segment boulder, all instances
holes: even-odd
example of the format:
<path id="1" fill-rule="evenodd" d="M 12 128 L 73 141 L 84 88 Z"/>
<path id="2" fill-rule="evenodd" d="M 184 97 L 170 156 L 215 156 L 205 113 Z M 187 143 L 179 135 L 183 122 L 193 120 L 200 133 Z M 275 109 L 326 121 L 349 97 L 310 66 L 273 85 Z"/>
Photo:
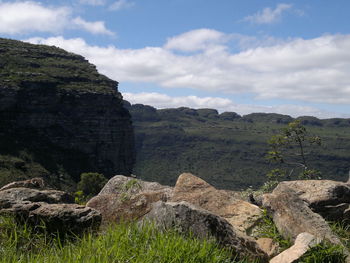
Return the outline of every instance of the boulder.
<path id="1" fill-rule="evenodd" d="M 131 196 L 143 192 L 160 191 L 164 192 L 165 197 L 166 195 L 167 200 L 171 198 L 173 189 L 171 187 L 162 185 L 156 182 L 149 182 L 141 180 L 136 178 L 120 175 L 116 175 L 108 181 L 104 187 L 100 191 L 99 195 L 120 194 L 126 193 Z"/>
<path id="2" fill-rule="evenodd" d="M 315 237 L 315 236 L 305 232 L 299 234 L 296 239 L 294 245 L 284 251 L 272 259 L 271 258 L 270 263 L 290 263 L 295 262 L 301 257 L 311 248 L 316 245 L 321 241 Z"/>
<path id="3" fill-rule="evenodd" d="M 103 223 L 114 222 L 118 223 L 123 222 L 135 221 L 141 218 L 151 210 L 151 203 L 162 200 L 166 202 L 167 198 L 164 192 L 158 191 L 159 192 L 154 191 L 152 192 L 147 192 L 141 193 L 127 197 L 120 194 L 111 194 L 99 195 L 91 199 L 87 204 L 87 206 L 95 209 L 101 213 Z"/>
<path id="4" fill-rule="evenodd" d="M 267 256 L 260 248 L 253 238 L 249 237 L 234 229 L 228 221 L 221 217 L 187 202 L 165 202 L 159 201 L 152 204 L 152 208 L 150 212 L 143 217 L 142 223 L 148 222 L 152 222 L 161 229 L 175 229 L 182 233 L 192 233 L 195 237 L 204 239 L 209 238 L 213 238 L 222 246 L 231 249 L 242 257 L 247 257 L 253 260 L 260 259 L 260 262 L 267 262 L 268 258 Z"/>
<path id="5" fill-rule="evenodd" d="M 218 190 L 203 180 L 189 173 L 185 173 L 180 175 L 174 188 L 173 196 L 171 199 L 172 202 L 186 201 L 220 216 L 224 218 L 237 229 L 245 233 L 249 234 L 262 217 L 262 210 L 255 205 L 237 198 L 233 195 L 224 190 Z"/>
<path id="6" fill-rule="evenodd" d="M 263 195 L 263 205 L 273 217 L 273 220 L 276 226 L 285 239 L 291 239 L 295 240 L 300 233 L 307 232 L 321 239 L 325 239 L 334 244 L 341 244 L 339 239 L 331 230 L 324 218 L 311 210 L 306 202 L 300 199 L 296 191 L 290 188 L 285 184 L 279 184 L 277 188 L 270 194 Z"/>
<path id="7" fill-rule="evenodd" d="M 45 183 L 43 179 L 39 177 L 35 177 L 37 178 L 33 178 L 26 180 L 13 182 L 6 185 L 1 188 L 0 191 L 9 189 L 14 188 L 22 187 L 29 188 L 39 189 L 43 189 L 46 187 Z"/>
<path id="8" fill-rule="evenodd" d="M 349 220 L 350 189 L 350 184 L 336 181 L 328 180 L 300 180 L 298 181 L 294 181 L 282 182 L 277 186 L 275 190 L 278 191 L 281 186 L 283 190 L 285 186 L 294 190 L 299 197 L 306 202 L 313 211 L 320 214 L 328 220 L 336 220 L 340 221 L 345 220 Z"/>
<path id="9" fill-rule="evenodd" d="M 40 226 L 44 226 L 45 231 L 52 233 L 68 233 L 81 234 L 88 229 L 97 229 L 101 222 L 101 214 L 94 209 L 76 204 L 50 204 L 42 202 L 33 202 L 23 201 L 15 204 L 10 208 L 0 210 L 0 214 L 11 214 L 15 215 L 17 222 L 26 224 L 40 230 Z"/>
<path id="10" fill-rule="evenodd" d="M 118 175 L 110 179 L 97 196 L 93 197 L 86 205 L 97 210 L 102 214 L 103 223 L 111 222 L 130 221 L 137 220 L 150 211 L 152 203 L 158 201 L 167 201 L 172 195 L 172 188 L 155 182 L 147 182 L 139 179 Z"/>

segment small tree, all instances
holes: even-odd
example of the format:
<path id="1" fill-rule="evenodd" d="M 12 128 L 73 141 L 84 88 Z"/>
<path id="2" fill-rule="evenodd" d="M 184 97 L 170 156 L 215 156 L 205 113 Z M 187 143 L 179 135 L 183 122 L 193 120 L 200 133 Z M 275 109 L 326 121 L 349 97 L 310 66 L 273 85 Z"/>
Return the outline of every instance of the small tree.
<path id="1" fill-rule="evenodd" d="M 77 187 L 78 192 L 81 191 L 83 192 L 84 196 L 89 197 L 93 196 L 98 194 L 107 181 L 103 174 L 90 172 L 91 173 L 82 173 L 80 177 L 81 177 L 81 179 Z"/>
<path id="2" fill-rule="evenodd" d="M 287 175 L 283 170 L 278 169 L 278 172 L 275 168 L 273 174 L 278 174 L 280 179 L 282 174 L 283 175 L 290 179 L 296 167 L 301 168 L 301 173 L 299 174 L 299 178 L 306 179 L 320 179 L 320 172 L 316 170 L 310 169 L 308 165 L 306 155 L 307 157 L 306 147 L 314 145 L 321 145 L 321 141 L 320 137 L 311 135 L 309 133 L 299 120 L 296 120 L 292 122 L 278 134 L 271 137 L 272 138 L 268 141 L 270 148 L 268 152 L 267 157 L 270 161 L 276 162 L 290 169 L 291 168 Z"/>

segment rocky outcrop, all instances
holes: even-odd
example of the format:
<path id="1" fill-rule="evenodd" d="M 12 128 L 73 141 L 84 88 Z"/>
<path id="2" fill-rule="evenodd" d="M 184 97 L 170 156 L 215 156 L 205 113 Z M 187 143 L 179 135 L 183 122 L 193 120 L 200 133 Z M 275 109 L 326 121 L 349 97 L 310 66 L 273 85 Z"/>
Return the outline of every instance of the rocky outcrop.
<path id="1" fill-rule="evenodd" d="M 311 209 L 315 212 L 323 216 L 327 220 L 344 221 L 349 221 L 350 209 L 350 184 L 336 181 L 326 180 L 301 180 L 295 181 L 281 182 L 275 191 L 279 191 L 279 188 L 287 187 L 293 190 L 302 200 L 306 202 Z"/>
<path id="2" fill-rule="evenodd" d="M 191 233 L 198 238 L 215 238 L 219 244 L 227 248 L 232 249 L 234 253 L 237 253 L 241 256 L 245 256 L 251 259 L 258 259 L 262 262 L 267 262 L 267 256 L 259 247 L 255 241 L 251 238 L 242 234 L 240 231 L 236 231 L 226 220 L 221 217 L 186 202 L 164 202 L 160 201 L 152 204 L 152 210 L 143 218 L 143 222 L 148 221 L 155 223 L 160 229 L 169 229 L 174 228 L 183 233 Z"/>
<path id="3" fill-rule="evenodd" d="M 126 221 L 128 222 L 140 219 L 151 210 L 151 203 L 159 201 L 167 201 L 172 195 L 172 188 L 170 187 L 161 185 L 155 182 L 148 182 L 134 178 L 118 175 L 110 179 L 97 196 L 93 197 L 87 204 L 88 207 L 91 207 L 99 211 L 102 215 L 103 223 Z"/>
<path id="4" fill-rule="evenodd" d="M 236 198 L 231 194 L 224 190 L 218 190 L 203 180 L 189 173 L 184 173 L 179 176 L 174 189 L 174 194 L 171 200 L 173 202 L 186 201 L 211 212 L 224 218 L 237 229 L 245 233 L 250 233 L 252 229 L 262 217 L 262 210 L 257 206 Z"/>
<path id="5" fill-rule="evenodd" d="M 101 222 L 101 215 L 99 212 L 92 208 L 74 204 L 74 198 L 69 194 L 65 192 L 56 190 L 43 190 L 27 188 L 23 187 L 24 185 L 33 186 L 30 184 L 21 182 L 15 183 L 9 184 L 12 187 L 4 190 L 0 190 L 0 214 L 9 214 L 15 216 L 18 223 L 22 224 L 24 223 L 32 227 L 36 230 L 43 230 L 42 225 L 47 232 L 54 233 L 67 233 L 82 234 L 85 230 L 98 228 Z M 14 187 L 17 185 L 22 186 L 20 187 Z"/>
<path id="6" fill-rule="evenodd" d="M 122 97 L 117 89 L 118 83 L 98 73 L 95 67 L 81 56 L 70 53 L 58 48 L 39 45 L 34 45 L 14 40 L 0 39 L 0 65 L 1 69 L 0 80 L 0 147 L 16 153 L 16 150 L 26 149 L 39 162 L 47 169 L 59 177 L 67 173 L 74 176 L 76 181 L 81 172 L 92 171 L 100 172 L 108 176 L 118 173 L 130 174 L 134 160 L 133 147 L 133 132 L 129 112 L 122 106 Z"/>
<path id="7" fill-rule="evenodd" d="M 299 198 L 298 194 L 292 189 L 285 184 L 279 184 L 277 188 L 270 194 L 265 194 L 263 197 L 263 205 L 273 217 L 273 220 L 280 233 L 287 239 L 291 239 L 295 240 L 300 233 L 307 232 L 318 238 L 326 240 L 334 244 L 341 244 L 339 239 L 331 230 L 324 218 L 311 210 L 306 202 Z"/>

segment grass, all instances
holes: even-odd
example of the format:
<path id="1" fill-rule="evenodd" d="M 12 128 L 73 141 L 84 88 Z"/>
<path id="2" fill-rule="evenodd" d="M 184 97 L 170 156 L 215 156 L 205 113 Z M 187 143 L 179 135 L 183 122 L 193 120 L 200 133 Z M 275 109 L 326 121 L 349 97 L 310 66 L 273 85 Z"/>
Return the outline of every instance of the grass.
<path id="1" fill-rule="evenodd" d="M 125 224 L 111 225 L 100 234 L 92 233 L 86 234 L 83 238 L 75 237 L 64 241 L 56 237 L 35 233 L 30 229 L 24 226 L 17 226 L 12 218 L 8 217 L 0 217 L 0 262 L 8 263 L 15 262 L 33 262 L 37 263 L 46 262 L 60 262 L 71 263 L 80 262 L 95 263 L 99 262 L 162 263 L 178 262 L 199 263 L 213 263 L 218 262 L 222 263 L 237 262 L 232 259 L 232 255 L 230 251 L 219 248 L 213 241 L 203 240 L 199 240 L 192 237 L 184 237 L 174 231 L 170 231 L 165 233 L 159 231 L 150 225 L 139 227 L 135 224 Z M 248 263 L 248 261 L 239 261 L 242 262 Z"/>

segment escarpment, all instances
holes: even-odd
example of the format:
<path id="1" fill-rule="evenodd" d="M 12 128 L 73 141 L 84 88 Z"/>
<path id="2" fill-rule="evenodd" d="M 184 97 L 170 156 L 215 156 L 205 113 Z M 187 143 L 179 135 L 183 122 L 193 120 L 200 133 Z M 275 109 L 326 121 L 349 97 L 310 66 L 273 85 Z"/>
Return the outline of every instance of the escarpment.
<path id="1" fill-rule="evenodd" d="M 13 165 L 23 176 L 31 169 L 29 176 L 41 176 L 45 174 L 53 174 L 58 181 L 65 177 L 69 177 L 76 181 L 81 172 L 94 171 L 104 173 L 107 177 L 119 173 L 127 175 L 131 173 L 134 159 L 133 146 L 133 131 L 129 113 L 123 106 L 122 97 L 117 88 L 119 83 L 98 73 L 95 67 L 81 56 L 70 53 L 58 48 L 40 45 L 33 45 L 28 43 L 0 38 L 0 169 L 12 172 L 7 166 Z M 38 169 L 29 168 L 28 163 L 36 163 L 42 168 Z"/>

